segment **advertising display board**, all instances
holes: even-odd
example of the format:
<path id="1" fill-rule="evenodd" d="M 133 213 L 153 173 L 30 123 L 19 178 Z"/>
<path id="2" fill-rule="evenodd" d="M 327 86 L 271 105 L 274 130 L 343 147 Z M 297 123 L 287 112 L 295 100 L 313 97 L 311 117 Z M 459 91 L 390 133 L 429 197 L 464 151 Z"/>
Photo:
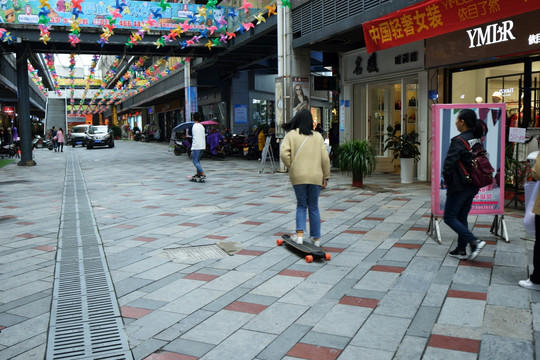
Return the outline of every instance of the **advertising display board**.
<path id="1" fill-rule="evenodd" d="M 433 215 L 441 217 L 444 213 L 444 207 L 446 199 L 446 188 L 442 173 L 443 164 L 452 138 L 459 134 L 455 124 L 459 111 L 463 109 L 471 109 L 475 111 L 478 117 L 486 123 L 488 132 L 483 140 L 484 148 L 487 150 L 490 162 L 497 174 L 492 184 L 480 189 L 473 202 L 470 214 L 504 214 L 504 192 L 505 144 L 505 123 L 506 119 L 505 104 L 435 104 L 432 108 L 433 115 L 432 120 L 433 136 L 431 140 L 433 157 L 432 161 L 431 196 L 431 210 Z"/>

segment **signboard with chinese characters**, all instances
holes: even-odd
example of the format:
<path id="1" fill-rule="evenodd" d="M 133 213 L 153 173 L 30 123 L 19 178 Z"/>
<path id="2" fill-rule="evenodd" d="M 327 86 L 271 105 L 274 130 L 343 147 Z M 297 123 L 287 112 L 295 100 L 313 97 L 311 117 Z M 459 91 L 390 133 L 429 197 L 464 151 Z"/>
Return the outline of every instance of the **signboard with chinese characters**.
<path id="1" fill-rule="evenodd" d="M 479 119 L 483 120 L 489 129 L 483 140 L 484 147 L 488 153 L 490 162 L 495 170 L 497 175 L 492 184 L 481 189 L 474 199 L 470 214 L 504 214 L 504 176 L 505 156 L 504 152 L 505 136 L 505 103 L 498 104 L 435 104 L 432 108 L 433 115 L 432 122 L 433 135 L 432 144 L 432 151 L 433 157 L 432 162 L 431 193 L 431 210 L 434 215 L 439 216 L 443 215 L 447 192 L 442 173 L 445 158 L 452 138 L 460 134 L 455 124 L 459 111 L 463 109 L 471 109 L 475 111 Z"/>
<path id="2" fill-rule="evenodd" d="M 342 62 L 344 71 L 340 74 L 344 82 L 353 81 L 360 81 L 391 74 L 398 74 L 410 71 L 422 71 L 424 68 L 424 41 L 417 42 L 371 54 L 368 54 L 365 48 L 349 52 L 343 55 Z"/>
<path id="3" fill-rule="evenodd" d="M 526 139 L 526 130 L 525 128 L 511 127 L 509 129 L 509 142 L 521 143 L 525 143 Z"/>
<path id="4" fill-rule="evenodd" d="M 363 24 L 364 36 L 368 53 L 397 46 L 466 28 L 495 21 L 504 18 L 540 9 L 540 1 L 522 0 L 499 0 L 495 1 L 479 0 L 458 1 L 438 0 L 427 0 L 399 10 L 382 17 Z M 497 27 L 493 29 L 492 33 L 483 35 L 490 37 L 490 41 L 498 41 L 508 36 L 506 29 Z"/>

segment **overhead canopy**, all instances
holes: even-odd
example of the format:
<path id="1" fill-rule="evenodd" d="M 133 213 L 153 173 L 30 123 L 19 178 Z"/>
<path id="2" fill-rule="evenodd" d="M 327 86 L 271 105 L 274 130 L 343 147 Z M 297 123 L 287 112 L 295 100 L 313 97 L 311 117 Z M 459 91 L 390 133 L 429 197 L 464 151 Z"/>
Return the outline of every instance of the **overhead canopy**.
<path id="1" fill-rule="evenodd" d="M 448 0 L 427 0 L 417 4 L 407 7 L 363 24 L 364 36 L 368 53 L 389 48 L 432 37 L 462 29 L 535 10 L 540 8 L 540 1 L 536 0 L 470 0 L 466 1 Z M 505 29 L 501 28 L 492 34 L 483 36 L 505 36 Z"/>

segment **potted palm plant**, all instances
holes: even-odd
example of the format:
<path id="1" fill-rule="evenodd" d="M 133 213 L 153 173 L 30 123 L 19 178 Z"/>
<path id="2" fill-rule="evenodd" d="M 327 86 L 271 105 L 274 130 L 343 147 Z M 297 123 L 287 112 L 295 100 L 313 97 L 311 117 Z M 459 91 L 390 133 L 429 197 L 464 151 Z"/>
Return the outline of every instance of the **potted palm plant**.
<path id="1" fill-rule="evenodd" d="M 367 140 L 363 140 L 355 139 L 356 140 L 348 141 L 338 147 L 336 151 L 336 155 L 338 160 L 338 167 L 343 171 L 352 171 L 353 180 L 352 185 L 355 187 L 363 187 L 363 178 L 372 174 L 376 165 L 376 159 L 375 154 L 370 144 Z"/>
<path id="2" fill-rule="evenodd" d="M 392 150 L 392 161 L 399 158 L 400 159 L 401 173 L 401 183 L 412 183 L 414 165 L 419 159 L 420 152 L 418 147 L 420 143 L 418 140 L 419 134 L 414 131 L 402 134 L 401 134 L 400 130 L 388 125 L 386 136 L 384 150 Z"/>

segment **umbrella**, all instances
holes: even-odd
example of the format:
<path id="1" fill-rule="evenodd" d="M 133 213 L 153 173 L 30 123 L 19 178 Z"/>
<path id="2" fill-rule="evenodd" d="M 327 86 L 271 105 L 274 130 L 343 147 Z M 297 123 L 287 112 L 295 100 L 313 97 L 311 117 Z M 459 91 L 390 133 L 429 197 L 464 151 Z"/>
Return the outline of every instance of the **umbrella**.
<path id="1" fill-rule="evenodd" d="M 187 129 L 191 130 L 192 127 L 194 123 L 193 121 L 188 121 L 190 122 L 185 122 L 178 125 L 174 128 L 173 128 L 172 132 L 179 132 Z"/>
<path id="2" fill-rule="evenodd" d="M 219 122 L 218 122 L 211 120 L 208 120 L 200 122 L 201 124 L 206 126 L 213 125 L 219 125 Z"/>

